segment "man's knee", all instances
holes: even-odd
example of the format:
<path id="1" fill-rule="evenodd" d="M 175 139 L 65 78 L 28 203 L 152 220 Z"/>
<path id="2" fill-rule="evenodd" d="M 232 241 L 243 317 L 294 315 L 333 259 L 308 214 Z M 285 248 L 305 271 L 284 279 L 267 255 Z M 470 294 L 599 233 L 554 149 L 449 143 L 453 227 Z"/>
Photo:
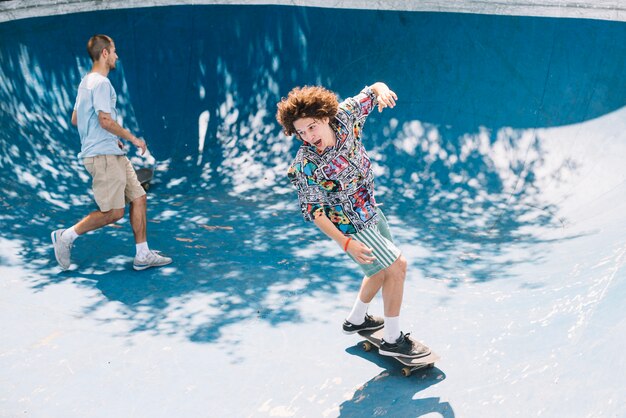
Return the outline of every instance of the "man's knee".
<path id="1" fill-rule="evenodd" d="M 144 206 L 146 206 L 147 202 L 147 195 L 145 194 L 141 196 L 137 198 L 136 198 L 130 202 L 131 205 Z"/>
<path id="2" fill-rule="evenodd" d="M 124 214 L 124 209 L 122 208 L 120 209 L 113 209 L 105 213 L 107 215 L 107 219 L 109 223 L 113 223 L 118 221 L 123 218 Z"/>
<path id="3" fill-rule="evenodd" d="M 400 256 L 390 267 L 391 272 L 390 276 L 397 280 L 404 280 L 406 274 L 407 266 L 407 262 L 404 256 L 400 255 Z"/>
<path id="4" fill-rule="evenodd" d="M 402 273 L 405 274 L 407 269 L 407 261 L 403 255 L 399 255 L 401 256 L 397 259 L 398 264 L 398 268 L 401 269 Z"/>

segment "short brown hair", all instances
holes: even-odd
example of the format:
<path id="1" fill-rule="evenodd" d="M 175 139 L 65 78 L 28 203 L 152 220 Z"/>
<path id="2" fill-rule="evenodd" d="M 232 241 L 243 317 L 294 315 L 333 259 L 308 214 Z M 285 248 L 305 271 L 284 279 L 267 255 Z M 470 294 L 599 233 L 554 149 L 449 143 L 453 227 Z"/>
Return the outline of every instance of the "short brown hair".
<path id="1" fill-rule="evenodd" d="M 296 133 L 294 122 L 299 119 L 304 118 L 312 118 L 318 120 L 327 117 L 331 119 L 336 116 L 338 109 L 338 102 L 336 94 L 323 87 L 317 86 L 306 86 L 302 87 L 297 87 L 291 90 L 286 98 L 283 97 L 277 106 L 276 120 L 281 124 L 286 135 L 292 135 Z"/>
<path id="2" fill-rule="evenodd" d="M 110 47 L 113 42 L 112 38 L 106 35 L 93 35 L 89 40 L 87 44 L 87 50 L 89 55 L 94 62 L 100 59 L 103 50 L 105 49 L 110 52 Z"/>

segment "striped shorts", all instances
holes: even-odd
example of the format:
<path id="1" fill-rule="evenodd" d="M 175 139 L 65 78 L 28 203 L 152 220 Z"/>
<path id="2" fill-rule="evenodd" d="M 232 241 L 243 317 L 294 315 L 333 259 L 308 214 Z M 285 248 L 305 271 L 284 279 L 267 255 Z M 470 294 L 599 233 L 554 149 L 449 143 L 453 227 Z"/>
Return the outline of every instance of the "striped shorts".
<path id="1" fill-rule="evenodd" d="M 361 242 L 373 250 L 373 255 L 376 259 L 372 264 L 359 264 L 348 252 L 348 254 L 359 266 L 363 271 L 366 277 L 370 277 L 379 272 L 389 267 L 400 257 L 401 253 L 400 249 L 394 244 L 388 225 L 387 220 L 380 208 L 376 208 L 379 218 L 379 222 L 374 226 L 348 236 L 354 240 Z"/>

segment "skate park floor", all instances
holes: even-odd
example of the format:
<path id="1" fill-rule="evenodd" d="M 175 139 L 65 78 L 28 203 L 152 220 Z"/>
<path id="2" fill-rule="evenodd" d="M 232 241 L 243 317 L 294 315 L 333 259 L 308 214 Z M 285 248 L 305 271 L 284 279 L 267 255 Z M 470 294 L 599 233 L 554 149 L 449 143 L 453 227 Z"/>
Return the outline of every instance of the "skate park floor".
<path id="1" fill-rule="evenodd" d="M 0 24 L 0 403 L 0 417 L 540 417 L 620 417 L 626 415 L 626 380 L 624 300 L 626 296 L 626 93 L 626 24 L 618 20 L 403 10 L 342 9 L 281 5 L 189 5 L 85 10 L 4 20 Z M 360 286 L 360 272 L 337 246 L 301 218 L 295 194 L 285 175 L 298 144 L 282 134 L 274 118 L 276 102 L 294 86 L 321 83 L 347 98 L 374 81 L 385 81 L 399 96 L 397 108 L 370 115 L 362 132 L 376 172 L 377 197 L 408 263 L 401 326 L 442 356 L 434 368 L 403 377 L 398 362 L 361 349 L 359 336 L 344 336 L 340 329 Z M 135 167 L 153 167 L 156 173 L 148 193 L 148 243 L 175 259 L 169 267 L 133 272 L 134 242 L 128 218 L 76 240 L 70 269 L 62 273 L 54 259 L 49 232 L 71 225 L 95 208 L 87 174 L 76 156 L 80 149 L 78 134 L 69 122 L 78 83 L 90 67 L 84 44 L 93 33 L 107 33 L 115 40 L 121 64 L 109 76 L 117 92 L 121 122 L 148 141 L 148 157 L 127 148 Z M 382 315 L 380 294 L 371 304 L 370 314 Z"/>

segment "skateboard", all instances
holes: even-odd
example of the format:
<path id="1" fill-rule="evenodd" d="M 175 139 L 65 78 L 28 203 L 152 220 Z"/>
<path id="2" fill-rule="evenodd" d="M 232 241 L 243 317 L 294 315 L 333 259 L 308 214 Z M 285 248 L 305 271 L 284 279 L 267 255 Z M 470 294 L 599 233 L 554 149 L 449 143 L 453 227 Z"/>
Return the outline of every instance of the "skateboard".
<path id="1" fill-rule="evenodd" d="M 138 180 L 143 188 L 147 191 L 149 189 L 151 180 L 152 180 L 154 171 L 152 168 L 142 168 L 135 170 Z"/>
<path id="2" fill-rule="evenodd" d="M 424 368 L 433 368 L 436 361 L 440 359 L 438 355 L 431 351 L 428 355 L 419 358 L 391 357 L 398 361 L 405 366 L 401 371 L 403 376 L 409 377 L 413 371 Z M 359 334 L 367 340 L 362 342 L 362 346 L 364 350 L 370 352 L 374 347 L 379 348 L 384 334 L 383 328 L 375 331 L 367 330 L 369 331 L 360 331 Z"/>

